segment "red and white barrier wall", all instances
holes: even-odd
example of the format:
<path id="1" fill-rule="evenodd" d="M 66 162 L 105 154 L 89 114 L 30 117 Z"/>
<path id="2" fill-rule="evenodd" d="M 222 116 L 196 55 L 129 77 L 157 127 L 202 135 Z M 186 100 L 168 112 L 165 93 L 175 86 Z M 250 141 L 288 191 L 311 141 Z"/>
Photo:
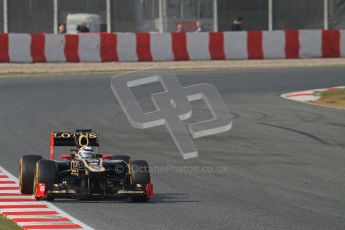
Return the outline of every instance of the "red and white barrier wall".
<path id="1" fill-rule="evenodd" d="M 247 59 L 274 59 L 297 58 L 312 58 L 345 57 L 345 30 L 291 30 L 287 31 L 232 32 L 188 33 L 94 33 L 73 35 L 69 34 L 64 35 L 48 34 L 0 34 L 0 62 L 22 62 L 26 63 L 45 62 L 100 62 L 123 61 L 168 61 L 191 60 L 224 60 Z"/>

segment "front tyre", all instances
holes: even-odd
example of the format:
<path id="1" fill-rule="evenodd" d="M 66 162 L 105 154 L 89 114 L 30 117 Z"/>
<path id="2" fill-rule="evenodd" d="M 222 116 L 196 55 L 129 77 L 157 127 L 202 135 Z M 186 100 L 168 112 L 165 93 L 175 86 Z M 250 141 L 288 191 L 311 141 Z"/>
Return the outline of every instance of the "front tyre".
<path id="1" fill-rule="evenodd" d="M 33 186 L 34 178 L 35 166 L 37 162 L 43 158 L 42 156 L 36 155 L 25 155 L 20 159 L 19 166 L 19 182 L 20 192 L 23 194 L 33 194 Z"/>
<path id="2" fill-rule="evenodd" d="M 35 170 L 34 183 L 34 193 L 35 197 L 38 201 L 42 199 L 42 197 L 37 197 L 36 194 L 37 194 L 35 190 L 36 188 L 36 184 L 41 183 L 45 184 L 46 186 L 58 183 L 58 170 L 57 165 L 55 161 L 47 160 L 44 159 L 37 162 Z M 53 198 L 48 196 L 46 199 L 49 200 L 53 200 Z"/>
<path id="3" fill-rule="evenodd" d="M 140 184 L 146 187 L 147 185 L 151 183 L 150 173 L 149 168 L 147 161 L 143 160 L 135 160 L 137 161 L 132 161 L 130 162 L 131 170 L 131 184 Z M 149 197 L 146 195 L 142 196 L 139 196 L 131 197 L 131 200 L 135 202 L 145 202 L 149 200 L 150 200 L 151 197 Z"/>

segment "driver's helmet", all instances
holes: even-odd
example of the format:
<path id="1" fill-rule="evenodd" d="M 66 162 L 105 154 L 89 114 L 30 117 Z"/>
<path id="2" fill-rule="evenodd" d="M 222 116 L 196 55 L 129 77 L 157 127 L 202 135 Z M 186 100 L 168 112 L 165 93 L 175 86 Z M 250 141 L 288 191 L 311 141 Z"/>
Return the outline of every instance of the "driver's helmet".
<path id="1" fill-rule="evenodd" d="M 93 157 L 94 151 L 92 147 L 90 146 L 84 146 L 80 148 L 78 152 L 79 156 L 82 158 L 89 158 Z"/>

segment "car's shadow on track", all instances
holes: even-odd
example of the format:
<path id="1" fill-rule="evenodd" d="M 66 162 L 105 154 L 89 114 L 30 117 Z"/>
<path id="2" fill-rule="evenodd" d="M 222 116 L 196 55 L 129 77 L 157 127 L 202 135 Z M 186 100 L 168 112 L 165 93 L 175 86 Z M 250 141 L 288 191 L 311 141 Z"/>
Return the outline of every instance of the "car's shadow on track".
<path id="1" fill-rule="evenodd" d="M 197 203 L 201 202 L 200 200 L 196 200 L 192 199 L 191 198 L 189 194 L 175 193 L 156 193 L 154 197 L 150 202 L 153 203 Z"/>
<path id="2" fill-rule="evenodd" d="M 51 203 L 82 203 L 108 203 L 106 204 L 113 203 L 141 203 L 150 204 L 171 203 L 195 203 L 202 202 L 199 200 L 194 200 L 190 198 L 189 194 L 175 193 L 156 193 L 152 199 L 150 201 L 146 202 L 134 202 L 127 198 L 105 199 L 78 199 L 74 200 L 66 199 L 62 199 L 51 201 Z"/>

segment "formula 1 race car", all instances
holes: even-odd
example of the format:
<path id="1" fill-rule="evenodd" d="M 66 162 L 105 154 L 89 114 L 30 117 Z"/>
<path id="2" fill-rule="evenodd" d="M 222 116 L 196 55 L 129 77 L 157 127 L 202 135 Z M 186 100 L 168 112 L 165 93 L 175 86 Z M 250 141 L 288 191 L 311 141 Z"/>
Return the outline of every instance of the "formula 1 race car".
<path id="1" fill-rule="evenodd" d="M 151 183 L 148 163 L 144 160 L 136 160 L 132 161 L 128 155 L 109 155 L 99 153 L 99 148 L 98 133 L 87 130 L 77 130 L 74 132 L 51 132 L 50 143 L 50 159 L 45 159 L 41 156 L 37 155 L 25 155 L 20 159 L 19 168 L 19 178 L 20 192 L 23 194 L 33 194 L 37 200 L 52 200 L 56 198 L 65 198 L 80 199 L 99 198 L 103 199 L 123 197 L 130 197 L 132 201 L 149 201 L 153 196 L 153 184 Z M 62 160 L 54 160 L 54 146 L 72 146 L 76 149 L 71 149 L 69 153 L 61 155 Z"/>

